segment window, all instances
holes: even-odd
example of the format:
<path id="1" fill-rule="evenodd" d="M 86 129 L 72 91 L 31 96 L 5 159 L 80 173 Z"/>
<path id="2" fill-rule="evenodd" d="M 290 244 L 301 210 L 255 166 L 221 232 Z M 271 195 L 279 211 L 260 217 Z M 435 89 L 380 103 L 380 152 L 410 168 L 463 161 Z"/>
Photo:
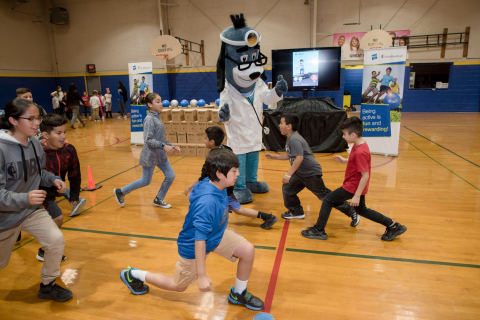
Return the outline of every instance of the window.
<path id="1" fill-rule="evenodd" d="M 448 88 L 449 78 L 452 63 L 410 63 L 410 74 L 409 89 L 444 89 Z"/>

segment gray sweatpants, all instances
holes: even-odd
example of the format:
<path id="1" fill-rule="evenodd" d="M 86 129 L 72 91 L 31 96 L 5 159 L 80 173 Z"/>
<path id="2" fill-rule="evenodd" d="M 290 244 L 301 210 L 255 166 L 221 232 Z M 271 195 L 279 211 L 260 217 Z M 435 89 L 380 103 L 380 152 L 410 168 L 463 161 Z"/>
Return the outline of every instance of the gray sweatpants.
<path id="1" fill-rule="evenodd" d="M 41 246 L 45 248 L 44 262 L 41 274 L 42 281 L 45 286 L 60 276 L 60 265 L 65 245 L 64 236 L 49 214 L 45 209 L 39 209 L 33 213 L 18 226 L 15 228 L 0 232 L 0 270 L 5 268 L 8 264 L 17 238 L 21 230 L 23 230 L 35 237 Z"/>

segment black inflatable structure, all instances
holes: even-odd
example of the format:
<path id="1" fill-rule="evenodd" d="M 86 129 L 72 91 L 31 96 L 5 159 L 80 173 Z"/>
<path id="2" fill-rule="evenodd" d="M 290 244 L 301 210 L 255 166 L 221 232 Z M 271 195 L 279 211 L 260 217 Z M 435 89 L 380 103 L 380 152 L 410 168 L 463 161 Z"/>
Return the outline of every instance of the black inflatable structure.
<path id="1" fill-rule="evenodd" d="M 279 125 L 282 115 L 287 114 L 296 114 L 300 120 L 298 132 L 302 135 L 310 146 L 313 152 L 324 153 L 342 152 L 347 150 L 348 146 L 342 135 L 342 131 L 336 126 L 347 119 L 347 112 L 334 104 L 330 98 L 319 98 L 311 97 L 307 98 L 285 97 L 278 105 L 277 110 L 264 110 L 264 121 L 263 126 L 270 128 L 270 135 L 263 134 L 263 142 L 267 149 L 273 151 L 285 151 L 286 136 L 281 135 Z"/>

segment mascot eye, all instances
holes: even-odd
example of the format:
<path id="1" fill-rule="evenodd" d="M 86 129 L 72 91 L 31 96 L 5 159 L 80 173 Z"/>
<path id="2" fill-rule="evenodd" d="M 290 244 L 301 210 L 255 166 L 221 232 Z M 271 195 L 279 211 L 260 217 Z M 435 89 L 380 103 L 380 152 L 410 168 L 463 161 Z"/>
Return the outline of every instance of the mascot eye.
<path id="1" fill-rule="evenodd" d="M 248 58 L 248 56 L 246 53 L 244 56 L 243 54 L 240 58 L 240 61 L 243 62 L 247 62 Z"/>
<path id="2" fill-rule="evenodd" d="M 252 55 L 252 59 L 254 62 L 257 58 L 257 52 L 254 52 Z"/>

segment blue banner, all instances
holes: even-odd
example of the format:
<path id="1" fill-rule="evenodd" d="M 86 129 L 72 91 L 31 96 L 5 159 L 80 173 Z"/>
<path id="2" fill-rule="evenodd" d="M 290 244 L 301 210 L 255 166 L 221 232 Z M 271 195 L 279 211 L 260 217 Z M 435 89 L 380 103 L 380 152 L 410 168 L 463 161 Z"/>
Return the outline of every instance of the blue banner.
<path id="1" fill-rule="evenodd" d="M 368 104 L 361 104 L 361 118 L 364 126 L 363 137 L 391 137 L 391 128 L 390 113 L 390 109 L 388 105 Z"/>
<path id="2" fill-rule="evenodd" d="M 147 115 L 147 107 L 143 105 L 132 105 L 131 108 L 131 132 L 143 132 L 143 127 L 144 121 Z"/>

